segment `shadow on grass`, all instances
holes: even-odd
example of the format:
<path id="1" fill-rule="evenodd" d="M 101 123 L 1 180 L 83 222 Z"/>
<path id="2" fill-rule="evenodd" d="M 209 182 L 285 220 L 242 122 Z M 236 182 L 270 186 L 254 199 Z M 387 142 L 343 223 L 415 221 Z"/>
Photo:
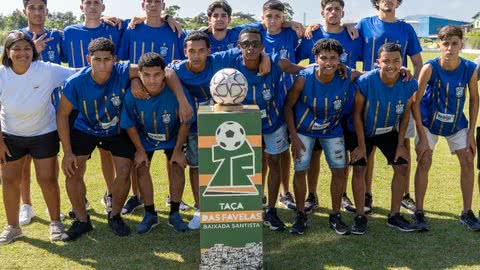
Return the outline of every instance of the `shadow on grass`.
<path id="1" fill-rule="evenodd" d="M 377 269 L 398 268 L 421 269 L 441 269 L 457 267 L 480 267 L 478 247 L 480 243 L 480 232 L 469 231 L 458 222 L 458 217 L 449 213 L 427 212 L 427 221 L 430 226 L 431 231 L 426 233 L 415 232 L 411 233 L 404 233 L 386 226 L 386 220 L 389 210 L 382 208 L 374 208 L 374 213 L 368 217 L 369 221 L 367 234 L 362 236 L 338 236 L 328 226 L 328 216 L 329 210 L 322 208 L 308 217 L 311 223 L 304 236 L 291 235 L 288 231 L 280 232 L 274 232 L 264 229 L 265 248 L 264 261 L 265 269 L 322 269 L 330 267 L 346 267 L 354 269 Z M 290 227 L 294 220 L 295 215 L 292 211 L 280 210 L 278 215 Z M 345 223 L 351 225 L 354 215 L 344 212 L 342 216 Z M 410 219 L 411 214 L 403 213 L 406 218 Z M 430 216 L 439 216 L 442 218 L 430 218 Z"/>
<path id="2" fill-rule="evenodd" d="M 152 230 L 149 234 L 143 235 L 136 234 L 135 227 L 138 223 L 131 220 L 131 215 L 124 217 L 132 232 L 130 236 L 124 237 L 115 236 L 108 227 L 106 215 L 90 211 L 94 230 L 76 241 L 58 244 L 38 239 L 24 238 L 21 241 L 61 257 L 68 261 L 75 262 L 83 266 L 98 269 L 191 269 L 198 268 L 200 258 L 199 251 L 199 232 L 177 233 L 167 223 L 168 212 L 159 212 L 159 225 Z M 134 215 L 143 216 L 143 210 Z M 192 215 L 183 215 L 185 221 Z M 66 221 L 67 228 L 71 221 Z"/>

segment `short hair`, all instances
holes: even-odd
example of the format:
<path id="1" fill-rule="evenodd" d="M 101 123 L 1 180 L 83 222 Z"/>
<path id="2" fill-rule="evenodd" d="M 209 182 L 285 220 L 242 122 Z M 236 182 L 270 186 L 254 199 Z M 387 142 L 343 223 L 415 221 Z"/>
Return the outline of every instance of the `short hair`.
<path id="1" fill-rule="evenodd" d="M 286 9 L 284 3 L 278 0 L 269 0 L 263 4 L 263 11 L 270 10 L 276 10 L 281 12 L 284 13 Z"/>
<path id="2" fill-rule="evenodd" d="M 106 51 L 111 52 L 112 55 L 115 55 L 115 46 L 113 42 L 109 39 L 102 37 L 101 37 L 91 41 L 88 46 L 88 51 L 90 56 L 93 56 L 94 53 L 98 51 Z"/>
<path id="3" fill-rule="evenodd" d="M 205 32 L 201 31 L 193 31 L 189 33 L 184 40 L 184 45 L 185 49 L 187 46 L 187 42 L 190 41 L 205 41 L 207 48 L 210 48 L 210 40 L 208 36 Z"/>
<path id="4" fill-rule="evenodd" d="M 220 8 L 224 10 L 230 18 L 232 14 L 232 7 L 227 3 L 229 2 L 225 1 L 221 0 L 223 1 L 216 1 L 211 3 L 208 7 L 207 12 L 207 16 L 210 18 L 212 15 L 215 9 Z"/>
<path id="5" fill-rule="evenodd" d="M 241 37 L 244 34 L 256 34 L 260 36 L 260 41 L 261 39 L 263 43 L 263 36 L 261 32 L 257 29 L 255 28 L 250 27 L 243 29 L 239 34 L 239 41 Z"/>
<path id="6" fill-rule="evenodd" d="M 402 50 L 400 45 L 395 43 L 389 42 L 384 44 L 379 48 L 378 53 L 379 58 L 381 54 L 383 52 L 399 52 L 401 56 L 402 54 Z"/>
<path id="7" fill-rule="evenodd" d="M 374 8 L 378 10 L 379 10 L 379 8 L 378 1 L 380 0 L 371 0 L 371 2 Z M 398 4 L 398 6 L 400 6 L 403 0 L 397 0 Z"/>
<path id="8" fill-rule="evenodd" d="M 324 9 L 325 9 L 325 7 L 329 4 L 334 2 L 338 2 L 341 6 L 343 8 L 345 7 L 345 3 L 344 0 L 322 0 L 321 3 L 321 8 Z"/>
<path id="9" fill-rule="evenodd" d="M 164 60 L 160 54 L 154 52 L 150 52 L 142 55 L 139 60 L 138 66 L 140 71 L 142 71 L 144 67 L 161 67 L 162 70 L 164 70 L 166 66 L 166 64 Z"/>
<path id="10" fill-rule="evenodd" d="M 322 51 L 332 51 L 336 52 L 339 56 L 343 54 L 344 50 L 341 44 L 337 40 L 324 38 L 317 41 L 314 45 L 312 51 L 312 53 L 316 56 Z"/>
<path id="11" fill-rule="evenodd" d="M 443 41 L 448 39 L 454 36 L 456 36 L 460 39 L 463 40 L 464 33 L 461 27 L 453 25 L 449 25 L 442 27 L 439 32 L 438 35 L 439 40 Z"/>
<path id="12" fill-rule="evenodd" d="M 81 0 L 81 4 L 82 3 L 87 0 Z M 103 3 L 105 1 L 101 0 L 99 0 Z"/>
<path id="13" fill-rule="evenodd" d="M 24 7 L 27 7 L 29 2 L 32 0 L 23 0 L 23 3 Z M 47 5 L 47 0 L 43 0 L 44 4 Z"/>
<path id="14" fill-rule="evenodd" d="M 3 65 L 8 68 L 12 67 L 13 63 L 11 59 L 8 56 L 7 50 L 11 49 L 15 44 L 17 42 L 22 40 L 27 42 L 32 47 L 33 53 L 32 62 L 37 61 L 39 57 L 39 53 L 36 49 L 35 45 L 30 36 L 25 33 L 21 31 L 16 30 L 9 32 L 9 33 L 6 38 L 3 47 L 4 47 L 1 59 Z"/>

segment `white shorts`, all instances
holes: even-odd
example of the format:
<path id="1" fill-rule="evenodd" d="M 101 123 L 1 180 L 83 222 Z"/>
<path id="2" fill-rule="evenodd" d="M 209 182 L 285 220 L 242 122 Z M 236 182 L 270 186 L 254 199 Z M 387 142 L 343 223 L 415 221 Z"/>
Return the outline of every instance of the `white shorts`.
<path id="1" fill-rule="evenodd" d="M 450 151 L 453 155 L 456 151 L 461 150 L 467 148 L 468 133 L 468 129 L 466 128 L 465 128 L 449 136 L 445 137 L 449 146 L 450 150 Z M 422 128 L 424 129 L 429 145 L 429 146 L 432 151 L 435 149 L 435 145 L 437 144 L 439 136 L 431 133 L 428 128 L 424 127 Z M 415 140 L 415 144 L 418 144 L 419 140 L 418 136 L 416 136 Z"/>
<path id="2" fill-rule="evenodd" d="M 405 135 L 405 139 L 415 138 L 416 134 L 415 123 L 413 116 L 413 114 L 410 114 L 410 116 L 408 126 Z"/>

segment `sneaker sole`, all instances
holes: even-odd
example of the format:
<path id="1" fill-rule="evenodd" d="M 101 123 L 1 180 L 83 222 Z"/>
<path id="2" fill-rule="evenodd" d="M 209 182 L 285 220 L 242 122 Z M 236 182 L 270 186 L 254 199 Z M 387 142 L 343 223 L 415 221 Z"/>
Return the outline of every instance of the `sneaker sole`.
<path id="1" fill-rule="evenodd" d="M 281 231 L 285 230 L 285 227 L 277 227 L 270 224 L 272 223 L 265 221 L 264 220 L 263 224 L 268 227 L 271 229 L 269 230 L 276 231 Z"/>
<path id="2" fill-rule="evenodd" d="M 176 229 L 173 225 L 168 222 L 167 224 L 174 229 L 175 232 L 184 233 L 188 231 L 189 230 L 181 231 Z"/>
<path id="3" fill-rule="evenodd" d="M 460 224 L 465 226 L 465 228 L 466 226 L 468 230 L 473 231 L 480 231 L 480 228 L 476 229 L 471 228 L 470 226 L 461 220 L 460 221 L 459 220 Z"/>
<path id="4" fill-rule="evenodd" d="M 161 223 L 158 222 L 154 224 L 153 224 L 148 231 L 141 233 L 140 234 L 137 230 L 137 234 L 141 235 L 149 233 L 157 226 Z"/>
<path id="5" fill-rule="evenodd" d="M 395 225 L 393 225 L 389 223 L 387 223 L 388 226 L 392 228 L 394 228 L 402 232 L 414 232 L 417 230 L 413 229 L 407 230 L 402 228 Z"/>
<path id="6" fill-rule="evenodd" d="M 366 233 L 366 231 L 361 232 L 359 231 L 351 231 L 351 234 L 354 235 L 365 235 Z"/>
<path id="7" fill-rule="evenodd" d="M 13 237 L 13 238 L 6 242 L 0 243 L 0 247 L 2 245 L 6 245 L 11 243 L 17 240 L 18 239 L 23 237 L 24 236 L 23 233 L 21 234 Z"/>
<path id="8" fill-rule="evenodd" d="M 294 231 L 295 230 L 290 230 L 290 232 L 291 234 L 304 235 L 304 232 Z"/>
<path id="9" fill-rule="evenodd" d="M 337 235 L 348 235 L 352 232 L 348 231 L 343 232 L 339 231 L 331 225 L 328 226 L 333 230 L 334 230 Z"/>

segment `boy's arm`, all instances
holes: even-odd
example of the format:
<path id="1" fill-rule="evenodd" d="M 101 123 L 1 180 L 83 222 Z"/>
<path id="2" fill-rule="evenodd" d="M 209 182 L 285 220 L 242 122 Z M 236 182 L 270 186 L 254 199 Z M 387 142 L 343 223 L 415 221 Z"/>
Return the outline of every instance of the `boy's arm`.
<path id="1" fill-rule="evenodd" d="M 149 165 L 149 161 L 147 155 L 143 146 L 141 142 L 141 140 L 137 130 L 135 126 L 132 127 L 127 129 L 126 130 L 128 135 L 130 139 L 134 145 L 136 150 L 134 160 L 135 169 L 141 167 L 143 163 L 144 165 L 148 167 Z"/>
<path id="2" fill-rule="evenodd" d="M 475 155 L 476 147 L 475 138 L 474 133 L 475 135 L 475 128 L 477 120 L 479 107 L 479 101 L 478 86 L 477 82 L 478 78 L 478 66 L 474 72 L 470 81 L 468 85 L 469 93 L 469 119 L 468 142 L 468 146 L 467 151 L 471 151 L 472 154 Z"/>
<path id="3" fill-rule="evenodd" d="M 190 130 L 190 124 L 182 124 L 180 127 L 175 147 L 170 162 L 171 166 L 175 163 L 184 168 L 187 166 L 185 155 L 182 148 L 186 140 Z"/>
<path id="4" fill-rule="evenodd" d="M 358 147 L 352 151 L 351 156 L 351 162 L 354 163 L 363 158 L 366 162 L 367 158 L 365 141 L 364 128 L 364 124 L 362 118 L 362 113 L 364 108 L 365 98 L 358 89 L 355 94 L 354 109 L 353 115 L 353 119 L 355 131 L 357 138 Z"/>
<path id="5" fill-rule="evenodd" d="M 72 177 L 77 167 L 77 161 L 76 157 L 73 153 L 71 145 L 70 134 L 69 116 L 73 108 L 73 104 L 67 99 L 65 95 L 62 95 L 59 106 L 58 107 L 56 120 L 58 133 L 62 146 L 64 157 L 62 163 L 62 169 L 64 173 L 67 177 Z"/>
<path id="6" fill-rule="evenodd" d="M 284 58 L 281 58 L 278 63 L 281 70 L 284 72 L 291 74 L 298 74 L 302 69 L 303 71 L 304 67 L 297 64 L 291 63 L 288 59 Z"/>
<path id="7" fill-rule="evenodd" d="M 295 160 L 299 160 L 301 158 L 301 154 L 302 150 L 305 151 L 305 147 L 299 138 L 297 132 L 295 125 L 294 116 L 294 111 L 293 109 L 299 98 L 304 88 L 305 84 L 305 78 L 299 75 L 295 80 L 291 88 L 288 92 L 285 100 L 284 109 L 284 115 L 285 119 L 290 135 L 292 142 L 292 150 L 293 156 Z"/>
<path id="8" fill-rule="evenodd" d="M 415 94 L 415 99 L 412 107 L 413 115 L 417 132 L 419 138 L 419 142 L 416 146 L 417 157 L 417 161 L 420 160 L 425 152 L 430 150 L 427 138 L 424 129 L 422 121 L 421 110 L 420 108 L 422 99 L 424 95 L 428 81 L 430 80 L 432 73 L 432 69 L 430 64 L 427 64 L 421 69 L 419 77 L 418 88 L 417 92 Z"/>
<path id="9" fill-rule="evenodd" d="M 398 142 L 394 161 L 396 162 L 400 158 L 406 159 L 405 160 L 409 161 L 410 157 L 409 156 L 408 151 L 405 145 L 405 138 L 406 130 L 407 130 L 410 117 L 412 104 L 413 104 L 415 99 L 415 95 L 413 95 L 409 100 L 406 106 L 404 113 L 400 122 L 399 129 Z"/>
<path id="10" fill-rule="evenodd" d="M 192 117 L 194 112 L 192 107 L 188 101 L 181 83 L 175 71 L 169 68 L 165 68 L 165 81 L 167 85 L 173 92 L 179 104 L 179 113 L 181 122 L 184 123 L 188 122 Z"/>
<path id="11" fill-rule="evenodd" d="M 418 79 L 419 77 L 419 75 L 423 65 L 423 60 L 420 52 L 416 54 L 410 57 L 410 58 L 412 62 L 414 69 L 414 75 L 415 79 Z"/>

